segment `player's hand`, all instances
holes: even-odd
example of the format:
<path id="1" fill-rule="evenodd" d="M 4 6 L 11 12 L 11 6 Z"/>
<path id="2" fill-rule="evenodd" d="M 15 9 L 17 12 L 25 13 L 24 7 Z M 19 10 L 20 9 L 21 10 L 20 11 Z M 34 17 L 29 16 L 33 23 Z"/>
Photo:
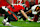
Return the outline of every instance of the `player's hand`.
<path id="1" fill-rule="evenodd" d="M 29 21 L 33 21 L 35 20 L 31 20 Z"/>

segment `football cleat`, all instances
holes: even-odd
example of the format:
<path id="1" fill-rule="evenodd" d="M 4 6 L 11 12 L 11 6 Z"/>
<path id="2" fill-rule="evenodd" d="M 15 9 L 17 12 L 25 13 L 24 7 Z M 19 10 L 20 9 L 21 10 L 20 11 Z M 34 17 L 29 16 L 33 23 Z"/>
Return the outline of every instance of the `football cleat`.
<path id="1" fill-rule="evenodd" d="M 8 23 L 10 22 L 6 22 L 5 25 L 6 26 L 10 26 L 12 25 Z"/>
<path id="2" fill-rule="evenodd" d="M 7 22 L 5 18 L 2 22 L 4 26 L 6 22 Z"/>
<path id="3" fill-rule="evenodd" d="M 37 21 L 37 23 L 40 23 L 40 21 Z"/>

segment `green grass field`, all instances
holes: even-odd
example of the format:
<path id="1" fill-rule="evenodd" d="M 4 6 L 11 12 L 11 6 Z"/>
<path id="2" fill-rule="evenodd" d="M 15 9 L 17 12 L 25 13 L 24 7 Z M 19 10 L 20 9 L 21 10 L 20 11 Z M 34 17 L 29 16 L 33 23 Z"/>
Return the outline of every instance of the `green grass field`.
<path id="1" fill-rule="evenodd" d="M 4 17 L 0 17 L 0 27 L 40 27 L 40 23 L 34 22 L 23 21 L 22 19 L 19 21 L 15 22 L 11 22 L 9 23 L 13 26 L 4 26 L 2 23 L 2 21 Z"/>

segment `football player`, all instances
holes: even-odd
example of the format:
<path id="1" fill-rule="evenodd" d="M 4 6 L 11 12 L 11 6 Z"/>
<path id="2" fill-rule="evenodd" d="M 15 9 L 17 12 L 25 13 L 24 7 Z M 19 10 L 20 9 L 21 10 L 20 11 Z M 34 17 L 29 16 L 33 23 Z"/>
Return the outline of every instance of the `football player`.
<path id="1" fill-rule="evenodd" d="M 6 12 L 7 11 L 5 6 L 11 5 L 11 3 L 8 0 L 0 0 L 0 12 L 1 14 L 5 14 L 4 19 L 2 22 L 5 23 L 7 20 L 9 20 L 9 17 L 8 16 L 10 16 L 11 13 L 10 13 L 10 11 Z M 5 7 L 5 10 L 4 10 L 4 8 L 2 8 L 3 6 Z M 10 21 L 7 22 L 9 24 L 8 22 Z M 8 17 L 8 19 L 7 18 Z M 5 11 L 6 10 L 6 11 Z M 5 25 L 6 25 L 6 24 Z"/>
<path id="2" fill-rule="evenodd" d="M 21 12 L 24 17 L 30 21 L 34 21 L 28 18 L 28 17 L 23 10 L 24 10 L 24 7 L 20 5 L 22 4 L 17 4 L 13 6 L 12 4 L 9 3 L 11 2 L 7 1 L 10 5 L 8 6 L 2 6 L 2 10 L 4 10 L 6 15 L 6 13 L 9 14 L 5 17 L 9 16 L 8 17 L 8 20 L 6 20 L 6 17 L 4 20 L 3 21 L 4 25 L 8 25 L 9 27 L 10 23 L 9 25 L 10 19 L 11 18 L 15 18 L 13 19 L 18 20 L 15 14 L 13 13 L 20 12 Z"/>
<path id="3" fill-rule="evenodd" d="M 35 5 L 31 8 L 32 9 L 25 13 L 27 14 L 31 13 L 34 14 L 34 21 L 37 22 L 39 17 L 38 13 L 39 15 L 40 13 L 40 4 L 36 5 Z"/>

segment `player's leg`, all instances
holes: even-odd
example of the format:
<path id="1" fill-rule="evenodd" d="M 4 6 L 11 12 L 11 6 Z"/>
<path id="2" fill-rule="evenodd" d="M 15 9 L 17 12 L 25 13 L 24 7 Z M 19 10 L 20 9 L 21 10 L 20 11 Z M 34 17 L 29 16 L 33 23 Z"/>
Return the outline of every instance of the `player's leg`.
<path id="1" fill-rule="evenodd" d="M 15 15 L 17 14 L 13 12 L 12 16 L 11 14 L 12 17 L 10 17 L 14 20 L 12 21 L 17 21 L 18 19 L 17 15 Z"/>
<path id="2" fill-rule="evenodd" d="M 40 12 L 39 13 L 38 12 L 39 18 L 37 22 L 39 23 L 40 21 Z"/>
<path id="3" fill-rule="evenodd" d="M 5 19 L 9 16 L 5 14 L 4 19 Z"/>
<path id="4" fill-rule="evenodd" d="M 3 23 L 4 25 L 9 24 L 9 25 L 6 26 L 10 26 L 10 24 L 8 23 L 7 22 L 6 18 L 11 14 L 9 10 L 7 8 L 6 9 L 4 5 L 2 8 L 2 10 L 6 11 L 4 12 L 3 12 L 5 15 L 5 19 L 4 17 Z M 7 13 L 8 14 L 9 14 L 8 16 Z"/>
<path id="5" fill-rule="evenodd" d="M 39 17 L 37 16 L 39 15 L 34 15 L 34 21 L 37 22 Z"/>
<path id="6" fill-rule="evenodd" d="M 7 21 L 6 22 L 7 15 L 5 15 L 3 21 L 2 22 L 5 26 L 5 24 Z M 1 7 L 0 9 L 0 12 L 1 14 L 5 14 L 6 13 L 5 10 L 4 11 Z"/>
<path id="7" fill-rule="evenodd" d="M 11 26 L 10 21 L 13 20 L 17 21 L 18 20 L 16 16 L 16 15 L 13 14 L 9 16 L 8 19 L 8 20 L 5 25 L 7 26 Z M 11 20 L 11 18 L 12 18 L 12 19 Z"/>
<path id="8" fill-rule="evenodd" d="M 7 22 L 9 19 L 10 18 L 6 18 L 10 15 L 8 12 L 4 11 L 2 12 L 5 14 L 4 19 L 2 22 L 4 25 L 9 24 L 8 26 L 9 26 L 11 25 Z M 2 8 L 2 10 L 3 10 L 3 9 Z"/>
<path id="9" fill-rule="evenodd" d="M 2 21 L 4 25 L 6 25 L 4 24 L 8 21 L 8 17 L 9 15 L 6 11 L 4 18 L 4 20 Z"/>
<path id="10" fill-rule="evenodd" d="M 0 13 L 3 14 L 7 13 L 5 11 L 5 9 L 4 11 L 1 7 L 0 9 Z M 7 15 L 5 15 L 4 18 L 5 20 L 7 17 Z"/>
<path id="11" fill-rule="evenodd" d="M 11 26 L 10 21 L 10 17 L 8 17 L 8 19 L 6 23 L 5 22 L 5 26 Z"/>
<path id="12" fill-rule="evenodd" d="M 18 19 L 16 15 L 15 14 L 14 12 L 13 14 L 12 14 L 8 16 L 8 20 L 5 25 L 8 26 L 12 25 L 8 23 L 12 20 L 17 21 Z"/>

